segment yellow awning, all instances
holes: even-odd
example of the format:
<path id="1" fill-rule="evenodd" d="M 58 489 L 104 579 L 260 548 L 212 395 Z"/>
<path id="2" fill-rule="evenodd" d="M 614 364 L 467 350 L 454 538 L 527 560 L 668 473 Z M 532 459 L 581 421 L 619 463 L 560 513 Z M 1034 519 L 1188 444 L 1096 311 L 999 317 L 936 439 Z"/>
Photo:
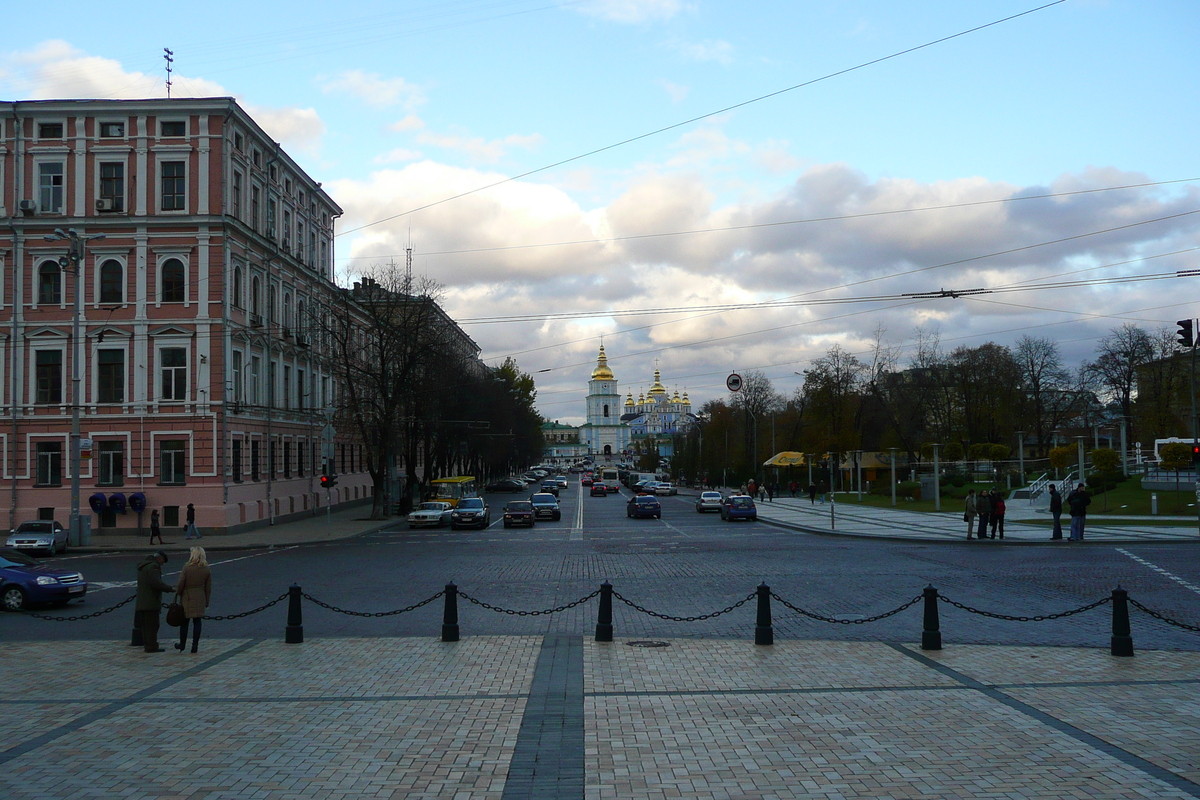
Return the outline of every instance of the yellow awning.
<path id="1" fill-rule="evenodd" d="M 805 454 L 793 451 L 784 451 L 776 454 L 764 462 L 763 466 L 768 467 L 781 467 L 799 465 L 805 463 Z"/>

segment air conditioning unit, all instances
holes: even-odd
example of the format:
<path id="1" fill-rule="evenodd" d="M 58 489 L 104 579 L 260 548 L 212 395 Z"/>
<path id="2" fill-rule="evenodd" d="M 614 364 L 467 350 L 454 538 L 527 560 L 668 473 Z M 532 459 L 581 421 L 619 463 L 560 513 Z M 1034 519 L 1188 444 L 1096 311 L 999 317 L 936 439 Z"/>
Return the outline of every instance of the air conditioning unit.
<path id="1" fill-rule="evenodd" d="M 309 346 L 309 342 L 308 338 L 305 334 L 301 333 L 296 333 L 296 345 L 299 347 L 306 348 Z"/>
<path id="2" fill-rule="evenodd" d="M 20 200 L 18 206 L 19 210 L 27 216 L 36 212 L 36 203 L 32 200 Z"/>
<path id="3" fill-rule="evenodd" d="M 292 334 L 291 330 L 287 327 L 282 327 L 281 332 L 282 338 L 287 339 L 291 338 Z"/>
<path id="4" fill-rule="evenodd" d="M 95 206 L 97 212 L 110 212 L 118 210 L 118 205 L 116 200 L 111 198 L 96 199 Z"/>
<path id="5" fill-rule="evenodd" d="M 257 314 L 252 314 L 250 318 L 250 322 L 252 327 L 263 327 L 263 321 L 261 316 Z"/>

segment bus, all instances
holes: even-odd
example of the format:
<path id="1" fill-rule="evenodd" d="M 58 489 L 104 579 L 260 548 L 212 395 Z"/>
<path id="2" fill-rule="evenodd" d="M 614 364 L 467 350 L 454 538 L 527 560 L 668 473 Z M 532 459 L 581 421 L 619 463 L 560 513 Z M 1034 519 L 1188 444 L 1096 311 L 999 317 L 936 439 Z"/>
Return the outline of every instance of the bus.
<path id="1" fill-rule="evenodd" d="M 446 478 L 435 479 L 430 482 L 433 492 L 432 500 L 446 502 L 455 508 L 461 499 L 478 496 L 475 476 L 455 476 Z"/>
<path id="2" fill-rule="evenodd" d="M 618 469 L 614 467 L 605 467 L 600 470 L 600 479 L 605 485 L 609 493 L 618 492 L 620 485 Z"/>

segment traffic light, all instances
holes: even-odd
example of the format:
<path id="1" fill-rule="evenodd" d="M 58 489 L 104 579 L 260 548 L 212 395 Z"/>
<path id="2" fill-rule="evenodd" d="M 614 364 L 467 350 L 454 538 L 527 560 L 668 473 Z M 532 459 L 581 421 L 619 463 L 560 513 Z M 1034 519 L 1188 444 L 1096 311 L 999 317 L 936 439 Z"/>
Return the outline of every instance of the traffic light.
<path id="1" fill-rule="evenodd" d="M 1193 444 L 1191 450 L 1192 448 L 1192 462 L 1195 464 L 1200 464 L 1200 444 Z"/>
<path id="2" fill-rule="evenodd" d="M 337 485 L 338 475 L 322 475 L 320 479 L 321 488 L 330 489 Z"/>
<path id="3" fill-rule="evenodd" d="M 1183 347 L 1189 348 L 1194 345 L 1194 332 L 1192 319 L 1176 321 L 1179 328 L 1178 334 L 1178 344 Z"/>

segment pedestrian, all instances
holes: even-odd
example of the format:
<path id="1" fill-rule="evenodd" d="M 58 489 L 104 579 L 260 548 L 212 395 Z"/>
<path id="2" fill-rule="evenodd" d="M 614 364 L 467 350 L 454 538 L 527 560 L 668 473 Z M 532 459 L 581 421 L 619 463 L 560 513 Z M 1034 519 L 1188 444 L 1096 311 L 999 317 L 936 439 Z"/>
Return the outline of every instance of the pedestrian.
<path id="1" fill-rule="evenodd" d="M 818 488 L 816 484 L 810 482 L 808 487 L 807 492 L 810 498 L 810 505 L 815 503 L 816 496 L 818 491 Z"/>
<path id="2" fill-rule="evenodd" d="M 1086 509 L 1091 500 L 1084 483 L 1080 483 L 1076 490 L 1072 491 L 1066 499 L 1071 517 L 1070 534 L 1069 541 L 1083 541 L 1086 515 Z"/>
<path id="3" fill-rule="evenodd" d="M 194 538 L 198 539 L 202 538 L 195 524 L 195 511 L 194 504 L 190 503 L 187 506 L 185 530 L 185 538 L 189 540 Z"/>
<path id="4" fill-rule="evenodd" d="M 758 497 L 760 503 L 765 499 L 767 490 L 765 484 L 758 486 Z"/>
<path id="5" fill-rule="evenodd" d="M 191 653 L 197 653 L 201 630 L 202 619 L 211 599 L 211 574 L 204 549 L 198 546 L 190 548 L 190 556 L 182 571 L 175 589 L 183 606 L 185 619 L 180 627 L 180 641 L 173 646 L 182 653 L 187 641 L 190 622 L 192 629 L 192 638 Z"/>
<path id="6" fill-rule="evenodd" d="M 789 487 L 790 493 L 792 498 L 795 498 L 799 487 L 798 482 L 794 480 L 790 482 Z"/>
<path id="7" fill-rule="evenodd" d="M 979 491 L 976 496 L 976 509 L 979 521 L 977 535 L 978 539 L 987 539 L 988 527 L 990 519 L 991 505 L 988 493 L 985 491 Z"/>
<path id="8" fill-rule="evenodd" d="M 999 534 L 998 538 L 1003 540 L 1004 536 L 1004 521 L 1006 506 L 1002 495 L 999 491 L 994 489 L 991 493 L 991 503 L 992 507 L 991 520 L 991 538 L 997 538 L 997 533 Z"/>
<path id="9" fill-rule="evenodd" d="M 161 534 L 159 510 L 155 509 L 151 511 L 150 526 L 150 544 L 154 544 L 156 536 L 159 544 L 164 544 Z"/>
<path id="10" fill-rule="evenodd" d="M 773 498 L 776 490 L 775 484 L 769 484 L 766 486 L 767 498 L 769 502 L 773 502 Z"/>
<path id="11" fill-rule="evenodd" d="M 966 497 L 965 504 L 964 521 L 967 527 L 967 534 L 966 538 L 970 541 L 974 527 L 974 520 L 978 514 L 975 489 L 970 489 Z"/>
<path id="12" fill-rule="evenodd" d="M 161 568 L 168 560 L 167 554 L 162 550 L 158 550 L 144 559 L 137 567 L 137 584 L 135 608 L 135 615 L 142 637 L 144 649 L 146 653 L 164 652 L 165 648 L 159 647 L 158 634 L 163 592 L 174 592 L 174 587 L 162 581 Z"/>
<path id="13" fill-rule="evenodd" d="M 756 482 L 751 478 L 746 485 L 747 494 L 752 498 L 756 497 L 758 492 L 758 488 Z"/>
<path id="14" fill-rule="evenodd" d="M 1057 490 L 1055 485 L 1049 485 L 1050 501 L 1050 511 L 1053 516 L 1053 527 L 1052 540 L 1063 540 L 1063 533 L 1060 519 L 1063 508 L 1063 499 L 1061 495 Z"/>
<path id="15" fill-rule="evenodd" d="M 830 489 L 828 481 L 822 480 L 818 486 L 818 492 L 820 495 L 822 504 L 826 503 Z"/>

